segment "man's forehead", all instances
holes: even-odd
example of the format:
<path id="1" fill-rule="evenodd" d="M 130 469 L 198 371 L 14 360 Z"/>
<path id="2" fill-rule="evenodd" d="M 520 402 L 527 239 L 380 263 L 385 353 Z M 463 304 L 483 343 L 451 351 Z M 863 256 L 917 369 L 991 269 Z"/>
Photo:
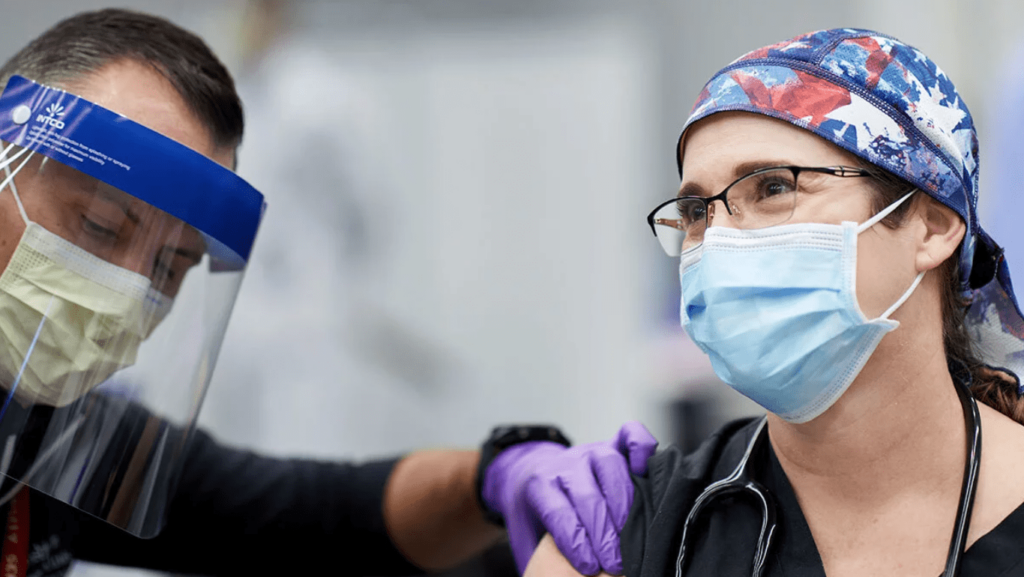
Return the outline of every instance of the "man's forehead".
<path id="1" fill-rule="evenodd" d="M 121 59 L 110 63 L 95 71 L 62 84 L 68 91 L 132 120 L 196 151 L 230 169 L 234 163 L 234 149 L 215 146 L 211 131 L 195 115 L 172 83 L 151 65 L 131 59 Z"/>

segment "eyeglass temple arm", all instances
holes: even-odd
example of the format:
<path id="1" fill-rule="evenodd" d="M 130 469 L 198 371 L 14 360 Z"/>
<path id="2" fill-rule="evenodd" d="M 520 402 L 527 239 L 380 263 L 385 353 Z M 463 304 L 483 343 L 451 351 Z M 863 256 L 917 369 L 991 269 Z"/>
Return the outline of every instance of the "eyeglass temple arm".
<path id="1" fill-rule="evenodd" d="M 686 231 L 681 219 L 677 219 L 655 218 L 653 220 L 653 224 L 667 226 L 682 231 Z"/>

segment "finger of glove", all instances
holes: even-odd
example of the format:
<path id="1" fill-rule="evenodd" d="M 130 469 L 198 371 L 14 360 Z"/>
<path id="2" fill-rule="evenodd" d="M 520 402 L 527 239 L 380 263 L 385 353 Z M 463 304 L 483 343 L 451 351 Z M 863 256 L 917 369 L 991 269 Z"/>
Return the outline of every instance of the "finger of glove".
<path id="1" fill-rule="evenodd" d="M 658 442 L 652 434 L 640 423 L 636 421 L 631 421 L 624 424 L 618 432 L 616 445 L 619 452 L 628 459 L 631 472 L 636 475 L 642 476 L 647 474 L 647 461 L 655 452 Z"/>
<path id="2" fill-rule="evenodd" d="M 585 471 L 575 470 L 572 475 L 564 475 L 560 477 L 560 483 L 585 530 L 588 542 L 601 566 L 609 573 L 621 574 L 621 557 L 618 534 L 614 524 L 604 495 L 593 470 L 593 460 Z M 609 449 L 609 454 L 617 454 Z M 593 457 L 592 453 L 587 457 Z"/>
<path id="3" fill-rule="evenodd" d="M 630 476 L 629 465 L 623 455 L 609 448 L 604 450 L 596 449 L 590 455 L 591 469 L 600 491 L 611 519 L 615 532 L 612 536 L 617 542 L 617 535 L 624 526 L 632 504 L 634 493 L 634 487 Z M 591 526 L 587 526 L 588 532 L 593 535 Z M 608 535 L 602 535 L 601 540 L 607 539 Z"/>
<path id="4" fill-rule="evenodd" d="M 530 505 L 538 514 L 547 532 L 551 534 L 558 548 L 575 569 L 585 575 L 595 575 L 600 571 L 601 564 L 588 537 L 587 532 L 579 516 L 576 508 L 562 488 L 557 477 L 545 483 L 539 483 L 526 495 Z"/>

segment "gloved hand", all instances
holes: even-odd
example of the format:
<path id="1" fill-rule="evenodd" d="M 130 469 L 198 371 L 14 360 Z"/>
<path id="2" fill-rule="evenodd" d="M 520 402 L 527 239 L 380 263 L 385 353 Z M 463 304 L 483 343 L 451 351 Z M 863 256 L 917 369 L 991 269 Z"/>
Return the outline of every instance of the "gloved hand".
<path id="1" fill-rule="evenodd" d="M 627 422 L 619 431 L 615 439 L 567 448 L 557 443 L 544 441 L 527 442 L 511 446 L 500 453 L 485 471 L 481 494 L 487 506 L 504 517 L 512 551 L 521 574 L 544 533 L 550 533 L 559 549 L 576 569 L 586 575 L 594 575 L 601 570 L 618 575 L 622 573 L 619 533 L 625 524 L 632 503 L 634 490 L 629 474 L 644 475 L 647 469 L 647 460 L 655 451 L 658 442 L 639 422 Z"/>

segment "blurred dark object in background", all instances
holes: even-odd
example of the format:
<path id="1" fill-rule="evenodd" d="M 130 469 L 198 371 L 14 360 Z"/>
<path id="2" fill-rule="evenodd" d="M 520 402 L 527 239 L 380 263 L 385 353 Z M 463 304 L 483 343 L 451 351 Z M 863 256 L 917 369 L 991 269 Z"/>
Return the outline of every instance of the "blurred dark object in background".
<path id="1" fill-rule="evenodd" d="M 723 409 L 723 402 L 721 398 L 712 394 L 692 394 L 678 399 L 670 404 L 670 414 L 671 436 L 663 446 L 669 443 L 679 446 L 687 453 L 695 451 L 704 440 L 723 425 L 730 418 Z"/>

